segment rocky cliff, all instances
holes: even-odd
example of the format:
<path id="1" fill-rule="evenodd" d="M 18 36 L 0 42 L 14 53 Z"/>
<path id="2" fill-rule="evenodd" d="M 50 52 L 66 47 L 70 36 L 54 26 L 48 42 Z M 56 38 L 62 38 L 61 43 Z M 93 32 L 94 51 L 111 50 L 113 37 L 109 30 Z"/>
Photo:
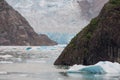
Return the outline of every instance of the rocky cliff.
<path id="1" fill-rule="evenodd" d="M 56 43 L 50 40 L 46 40 L 44 37 L 44 39 L 34 32 L 33 28 L 31 28 L 31 27 L 27 21 L 26 21 L 24 17 L 23 17 L 16 11 L 10 6 L 7 4 L 5 0 L 0 0 L 0 45 L 55 45 Z"/>
<path id="2" fill-rule="evenodd" d="M 53 45 L 57 45 L 59 43 L 56 43 L 56 41 L 51 40 L 47 35 L 43 34 L 39 34 L 40 39 L 41 37 L 42 44 L 47 44 L 48 46 Z"/>
<path id="3" fill-rule="evenodd" d="M 85 27 L 82 31 L 75 36 L 69 44 L 64 50 L 57 60 L 55 61 L 55 65 L 72 65 L 76 64 L 91 65 L 96 63 L 100 61 L 110 61 L 114 62 L 116 61 L 120 63 L 120 0 L 110 0 L 103 8 L 98 17 L 97 17 L 93 19 L 92 20 L 89 25 Z"/>

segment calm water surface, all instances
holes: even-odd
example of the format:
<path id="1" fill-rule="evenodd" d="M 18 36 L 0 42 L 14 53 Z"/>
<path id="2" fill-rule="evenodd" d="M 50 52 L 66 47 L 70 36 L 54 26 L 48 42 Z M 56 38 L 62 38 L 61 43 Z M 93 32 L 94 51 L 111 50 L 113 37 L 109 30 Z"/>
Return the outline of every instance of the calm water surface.
<path id="1" fill-rule="evenodd" d="M 82 74 L 75 73 L 77 74 L 70 73 L 66 73 L 67 67 L 63 66 L 54 66 L 53 63 L 58 56 L 59 56 L 63 49 L 64 49 L 65 45 L 60 45 L 56 46 L 52 46 L 54 47 L 49 46 L 35 47 L 2 47 L 1 45 L 0 50 L 0 80 L 120 80 L 120 74 L 105 74 L 101 75 L 95 74 Z"/>

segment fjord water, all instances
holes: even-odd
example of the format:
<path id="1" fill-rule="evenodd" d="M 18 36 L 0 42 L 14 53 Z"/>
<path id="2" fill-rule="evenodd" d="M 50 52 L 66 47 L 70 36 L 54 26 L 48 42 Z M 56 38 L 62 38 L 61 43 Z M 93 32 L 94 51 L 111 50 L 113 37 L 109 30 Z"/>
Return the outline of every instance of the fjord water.
<path id="1" fill-rule="evenodd" d="M 56 46 L 42 46 L 32 47 L 19 47 L 21 46 L 15 47 L 8 46 L 2 47 L 1 45 L 0 50 L 0 80 L 119 80 L 120 78 L 120 74 L 118 73 L 106 74 L 102 74 L 84 73 L 67 73 L 67 71 L 69 71 L 66 66 L 54 66 L 53 64 L 55 60 L 60 54 L 66 45 L 58 45 Z"/>

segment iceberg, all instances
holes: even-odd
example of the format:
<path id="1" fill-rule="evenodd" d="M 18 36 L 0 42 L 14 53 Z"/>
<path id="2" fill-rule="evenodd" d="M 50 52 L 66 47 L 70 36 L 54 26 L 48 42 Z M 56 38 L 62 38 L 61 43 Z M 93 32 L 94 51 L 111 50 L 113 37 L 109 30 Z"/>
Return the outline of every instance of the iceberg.
<path id="1" fill-rule="evenodd" d="M 28 50 L 28 51 L 32 49 L 31 47 L 27 47 L 26 50 Z"/>
<path id="2" fill-rule="evenodd" d="M 8 55 L 0 55 L 0 58 L 8 59 L 14 57 L 11 55 L 6 54 Z"/>
<path id="3" fill-rule="evenodd" d="M 120 64 L 116 62 L 102 61 L 100 62 L 96 63 L 98 64 L 86 66 L 82 65 L 75 65 L 70 68 L 67 72 L 68 73 L 86 73 L 99 74 L 120 74 Z"/>
<path id="4" fill-rule="evenodd" d="M 12 64 L 14 62 L 10 61 L 0 61 L 0 64 Z"/>
<path id="5" fill-rule="evenodd" d="M 8 72 L 0 71 L 0 75 L 6 75 L 7 73 Z"/>

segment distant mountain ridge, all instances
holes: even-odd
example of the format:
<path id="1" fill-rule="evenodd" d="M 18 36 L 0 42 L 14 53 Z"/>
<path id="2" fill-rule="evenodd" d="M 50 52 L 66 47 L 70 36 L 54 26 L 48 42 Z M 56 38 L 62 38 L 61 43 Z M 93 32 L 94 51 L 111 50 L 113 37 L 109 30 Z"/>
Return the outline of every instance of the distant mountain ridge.
<path id="1" fill-rule="evenodd" d="M 45 45 L 56 45 L 57 43 L 49 39 L 49 40 L 45 38 L 44 39 L 41 37 L 36 33 L 35 33 L 33 29 L 29 24 L 24 17 L 23 17 L 16 11 L 10 6 L 8 4 L 5 0 L 0 0 L 0 45 L 17 45 L 21 46 L 25 45 L 23 46 L 28 45 L 36 46 Z"/>

